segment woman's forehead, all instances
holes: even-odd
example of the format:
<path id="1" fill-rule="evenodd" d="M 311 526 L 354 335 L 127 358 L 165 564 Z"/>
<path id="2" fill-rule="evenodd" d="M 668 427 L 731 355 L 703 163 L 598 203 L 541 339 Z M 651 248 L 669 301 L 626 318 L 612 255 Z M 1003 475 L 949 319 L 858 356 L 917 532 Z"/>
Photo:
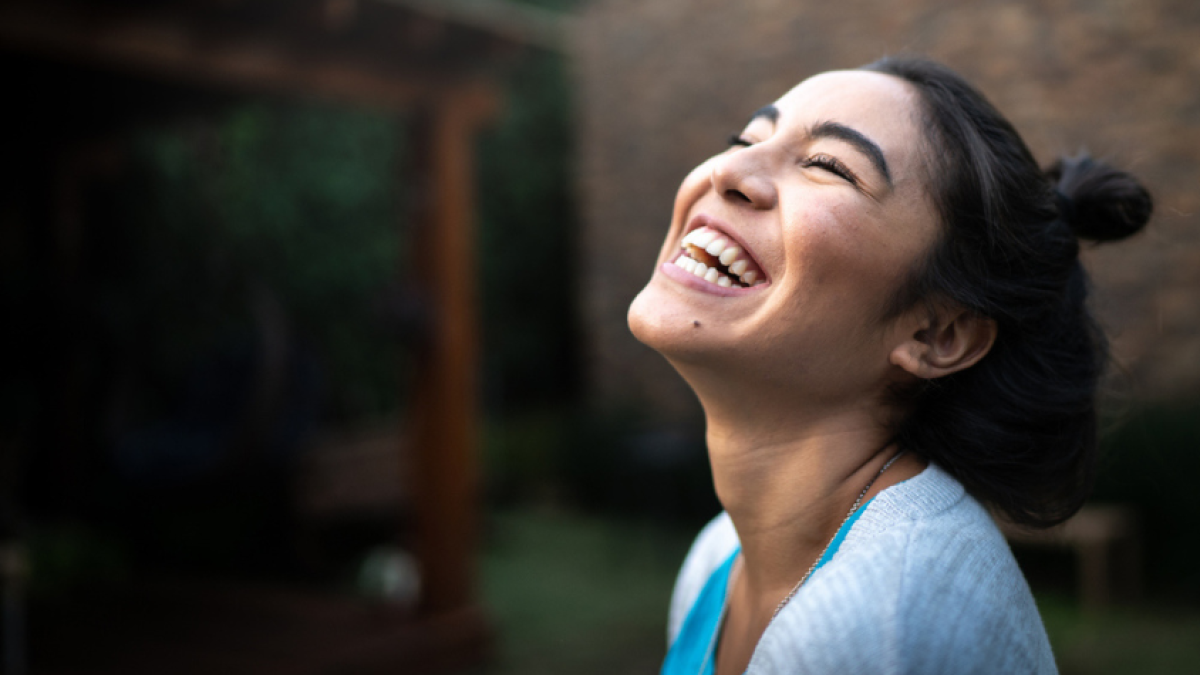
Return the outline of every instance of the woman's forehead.
<path id="1" fill-rule="evenodd" d="M 891 166 L 908 168 L 918 161 L 923 134 L 918 122 L 917 107 L 919 103 L 918 94 L 908 82 L 890 75 L 866 71 L 831 71 L 813 76 L 797 85 L 772 105 L 777 111 L 775 132 L 802 134 L 819 123 L 835 122 L 851 128 L 870 139 L 881 148 Z"/>
<path id="2" fill-rule="evenodd" d="M 882 113 L 889 118 L 904 117 L 911 121 L 912 114 L 900 115 L 896 113 L 912 113 L 917 103 L 916 93 L 910 84 L 901 79 L 891 75 L 867 71 L 852 70 L 848 71 L 831 71 L 815 75 L 799 83 L 779 99 L 774 105 L 795 114 L 802 114 L 806 108 L 825 108 L 850 116 L 869 116 Z"/>

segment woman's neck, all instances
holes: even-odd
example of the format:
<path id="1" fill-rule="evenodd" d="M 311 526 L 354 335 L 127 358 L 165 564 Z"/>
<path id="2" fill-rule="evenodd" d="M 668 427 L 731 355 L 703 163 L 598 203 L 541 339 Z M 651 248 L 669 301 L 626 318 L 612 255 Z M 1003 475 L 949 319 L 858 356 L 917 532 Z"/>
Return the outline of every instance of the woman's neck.
<path id="1" fill-rule="evenodd" d="M 734 415 L 720 415 L 706 405 L 708 446 L 717 495 L 734 523 L 742 546 L 742 590 L 764 607 L 771 606 L 786 594 L 820 555 L 846 517 L 851 506 L 870 482 L 876 481 L 865 498 L 924 469 L 919 459 L 905 457 L 876 480 L 878 472 L 898 452 L 885 429 L 878 423 L 877 410 L 855 409 L 839 411 L 825 410 L 813 417 L 791 411 L 772 416 L 763 405 Z"/>

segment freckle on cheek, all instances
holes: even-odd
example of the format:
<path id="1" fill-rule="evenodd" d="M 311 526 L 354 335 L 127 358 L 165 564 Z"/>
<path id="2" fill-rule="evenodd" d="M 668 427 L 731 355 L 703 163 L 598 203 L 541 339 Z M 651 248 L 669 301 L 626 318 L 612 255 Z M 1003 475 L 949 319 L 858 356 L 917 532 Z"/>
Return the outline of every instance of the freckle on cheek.
<path id="1" fill-rule="evenodd" d="M 693 326 L 697 328 L 701 326 L 701 325 L 700 321 L 696 320 L 693 321 Z"/>

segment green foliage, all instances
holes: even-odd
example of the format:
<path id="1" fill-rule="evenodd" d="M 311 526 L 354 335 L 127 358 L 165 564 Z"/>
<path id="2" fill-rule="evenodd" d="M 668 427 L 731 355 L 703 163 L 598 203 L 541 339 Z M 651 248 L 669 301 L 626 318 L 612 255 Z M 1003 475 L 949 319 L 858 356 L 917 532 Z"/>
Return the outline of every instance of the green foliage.
<path id="1" fill-rule="evenodd" d="M 126 186 L 122 211 L 127 214 L 132 250 L 124 252 L 125 266 L 107 304 L 119 338 L 147 345 L 151 367 L 169 382 L 181 378 L 197 357 L 232 336 L 251 333 L 254 297 L 265 293 L 280 305 L 294 334 L 316 348 L 332 390 L 335 412 L 342 417 L 378 414 L 396 405 L 395 348 L 371 324 L 371 300 L 395 276 L 401 251 L 400 216 L 403 194 L 399 194 L 396 163 L 402 152 L 397 122 L 376 114 L 312 107 L 258 103 L 238 106 L 215 120 L 140 132 L 134 144 L 134 175 Z"/>
<path id="2" fill-rule="evenodd" d="M 484 344 L 489 408 L 499 410 L 556 402 L 570 396 L 575 382 L 574 268 L 573 249 L 576 220 L 571 188 L 573 151 L 570 122 L 570 92 L 562 58 L 538 53 L 529 57 L 516 68 L 508 80 L 506 106 L 501 121 L 481 139 L 479 176 L 481 211 L 479 254 L 481 262 Z"/>
<path id="3" fill-rule="evenodd" d="M 1175 597 L 1200 601 L 1200 545 L 1193 533 L 1200 531 L 1200 503 L 1195 499 L 1194 484 L 1200 470 L 1200 402 L 1183 402 L 1174 404 L 1161 404 L 1132 413 L 1103 438 L 1102 461 L 1095 495 L 1097 500 L 1130 504 L 1138 510 L 1146 549 L 1146 572 L 1151 589 L 1170 593 Z"/>
<path id="4" fill-rule="evenodd" d="M 124 282 L 108 301 L 119 342 L 142 334 L 164 379 L 178 381 L 197 355 L 232 334 L 246 333 L 251 318 L 248 303 L 256 289 L 266 289 L 280 301 L 294 327 L 320 350 L 337 419 L 350 419 L 395 409 L 399 366 L 394 345 L 371 328 L 370 302 L 403 266 L 402 216 L 407 200 L 400 174 L 405 129 L 400 121 L 365 112 L 278 103 L 256 103 L 237 106 L 213 120 L 142 132 L 136 144 L 137 177 L 127 189 L 126 210 L 137 223 L 133 231 L 140 254 L 125 256 Z M 576 221 L 572 192 L 571 92 L 563 56 L 532 50 L 513 66 L 504 82 L 505 102 L 501 118 L 481 135 L 478 147 L 479 251 L 486 403 L 495 412 L 560 403 L 576 394 L 573 250 Z M 555 0 L 531 3 L 558 10 L 576 6 L 575 0 Z"/>
<path id="5" fill-rule="evenodd" d="M 128 552 L 114 540 L 98 531 L 81 526 L 62 525 L 35 529 L 27 538 L 30 594 L 37 599 L 66 601 L 79 590 L 109 587 L 127 580 L 132 572 Z"/>
<path id="6" fill-rule="evenodd" d="M 394 164 L 399 139 L 392 121 L 359 113 L 303 108 L 274 108 L 251 106 L 235 111 L 217 128 L 217 142 L 224 155 L 201 164 L 203 188 L 210 190 L 217 217 L 215 223 L 238 266 L 262 276 L 265 282 L 287 297 L 296 298 L 296 313 L 305 320 L 335 309 L 342 300 L 365 296 L 389 278 L 396 267 L 398 217 L 392 209 L 398 181 Z"/>
<path id="7" fill-rule="evenodd" d="M 1200 642 L 1195 639 L 1200 633 L 1200 615 L 1195 610 L 1143 606 L 1117 608 L 1103 612 L 1087 611 L 1061 597 L 1043 594 L 1037 597 L 1038 606 L 1055 654 L 1057 664 L 1063 675 L 1087 674 L 1099 675 L 1191 673 L 1200 672 Z"/>
<path id="8" fill-rule="evenodd" d="M 570 447 L 570 415 L 559 411 L 531 410 L 489 420 L 484 429 L 483 447 L 489 497 L 492 503 L 508 503 L 519 502 L 532 496 L 545 496 L 546 490 L 553 490 L 561 481 L 560 459 L 564 448 Z"/>
<path id="9" fill-rule="evenodd" d="M 671 529 L 654 522 L 593 518 L 570 513 L 525 510 L 507 512 L 489 518 L 489 536 L 482 564 L 483 598 L 496 618 L 503 638 L 497 663 L 483 673 L 534 675 L 557 673 L 587 674 L 655 672 L 665 653 L 666 615 L 674 579 L 694 532 Z"/>

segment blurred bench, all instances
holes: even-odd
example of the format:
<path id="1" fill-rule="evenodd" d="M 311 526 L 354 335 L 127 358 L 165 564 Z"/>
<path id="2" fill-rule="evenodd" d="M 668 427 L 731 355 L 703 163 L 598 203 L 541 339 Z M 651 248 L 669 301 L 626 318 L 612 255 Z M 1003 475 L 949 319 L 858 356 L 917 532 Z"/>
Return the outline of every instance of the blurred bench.
<path id="1" fill-rule="evenodd" d="M 1135 515 L 1130 508 L 1119 505 L 1086 505 L 1074 516 L 1060 525 L 1044 530 L 1024 528 L 1002 521 L 998 521 L 1007 539 L 1014 545 L 1073 549 L 1076 558 L 1080 600 L 1085 607 L 1094 608 L 1106 607 L 1118 598 L 1131 601 L 1139 598 L 1141 593 L 1141 550 L 1140 531 Z"/>
<path id="2" fill-rule="evenodd" d="M 396 516 L 410 498 L 405 489 L 410 476 L 404 461 L 406 442 L 397 422 L 337 434 L 328 434 L 312 442 L 299 462 L 296 478 L 296 509 L 303 520 L 309 521 L 384 514 Z"/>

